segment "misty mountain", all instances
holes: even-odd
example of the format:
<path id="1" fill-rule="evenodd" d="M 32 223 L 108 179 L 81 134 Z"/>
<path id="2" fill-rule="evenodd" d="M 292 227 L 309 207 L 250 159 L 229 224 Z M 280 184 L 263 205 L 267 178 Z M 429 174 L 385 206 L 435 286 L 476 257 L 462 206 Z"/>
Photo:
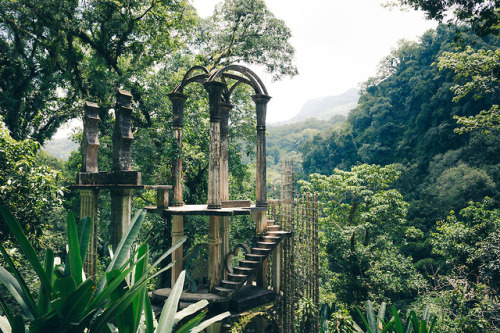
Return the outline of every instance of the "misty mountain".
<path id="1" fill-rule="evenodd" d="M 274 123 L 271 125 L 282 125 L 294 123 L 305 120 L 309 118 L 315 118 L 319 120 L 328 120 L 337 115 L 347 116 L 350 110 L 354 109 L 357 105 L 359 97 L 357 88 L 352 88 L 342 94 L 334 96 L 326 96 L 313 99 L 306 101 L 298 114 L 290 119 L 285 121 Z"/>

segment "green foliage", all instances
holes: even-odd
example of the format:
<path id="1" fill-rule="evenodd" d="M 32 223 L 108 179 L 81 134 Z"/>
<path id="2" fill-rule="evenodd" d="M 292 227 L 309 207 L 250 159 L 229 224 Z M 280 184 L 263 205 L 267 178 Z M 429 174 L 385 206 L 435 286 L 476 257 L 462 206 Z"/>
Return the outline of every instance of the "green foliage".
<path id="1" fill-rule="evenodd" d="M 409 6 L 415 9 L 424 11 L 429 19 L 436 19 L 441 21 L 450 16 L 454 16 L 458 21 L 468 23 L 479 35 L 494 34 L 500 33 L 499 1 L 469 0 L 428 1 L 414 0 L 396 0 L 395 2 L 404 6 Z"/>
<path id="2" fill-rule="evenodd" d="M 38 162 L 37 152 L 40 146 L 35 142 L 31 140 L 15 141 L 4 127 L 0 124 L 0 205 L 7 205 L 18 220 L 22 221 L 22 227 L 30 239 L 37 243 L 45 227 L 51 222 L 46 219 L 51 211 L 61 204 L 62 192 L 57 186 L 56 180 L 58 173 L 43 163 Z M 7 225 L 0 215 L 0 241 L 6 241 L 8 237 Z"/>
<path id="3" fill-rule="evenodd" d="M 149 276 L 149 272 L 177 247 L 181 244 L 184 240 L 171 249 L 149 268 L 147 264 L 148 258 L 148 245 L 142 245 L 128 258 L 133 240 L 144 219 L 145 212 L 139 213 L 133 219 L 118 247 L 115 255 L 104 276 L 97 285 L 90 279 L 86 279 L 82 267 L 82 258 L 85 258 L 91 226 L 90 219 L 81 220 L 77 228 L 73 215 L 68 213 L 67 231 L 68 235 L 68 256 L 65 266 L 54 265 L 54 256 L 51 248 L 47 249 L 43 266 L 39 260 L 35 251 L 23 233 L 18 222 L 5 207 L 0 207 L 2 215 L 13 235 L 41 283 L 37 303 L 34 299 L 24 280 L 3 247 L 0 249 L 14 276 L 2 267 L 0 278 L 22 307 L 30 320 L 29 332 L 43 332 L 54 328 L 62 332 L 87 329 L 99 331 L 113 321 L 121 331 L 136 331 L 140 325 L 141 317 L 145 304 L 149 302 L 146 290 L 146 282 L 155 275 Z M 6 311 L 11 326 L 17 325 L 18 320 Z M 167 266 L 155 274 L 171 267 Z M 152 321 L 145 324 L 152 327 Z M 6 310 L 5 303 L 1 306 Z M 126 282 L 127 276 L 130 282 Z"/>
<path id="4" fill-rule="evenodd" d="M 367 295 L 378 301 L 389 300 L 406 303 L 412 300 L 419 290 L 425 289 L 426 284 L 421 275 L 415 271 L 410 258 L 401 253 L 407 243 L 405 238 L 408 227 L 406 219 L 407 204 L 397 190 L 390 188 L 391 184 L 396 181 L 400 173 L 396 164 L 383 167 L 372 165 L 359 165 L 348 171 L 335 170 L 330 177 L 317 174 L 310 175 L 309 182 L 301 181 L 301 191 L 317 192 L 319 200 L 322 204 L 320 216 L 320 246 L 326 252 L 320 257 L 323 262 L 320 269 L 323 291 L 337 294 L 338 299 L 350 307 L 360 304 Z M 416 233 L 414 226 L 410 231 Z"/>
<path id="5" fill-rule="evenodd" d="M 105 125 L 109 120 L 108 113 L 118 86 L 132 91 L 136 100 L 141 101 L 139 77 L 151 70 L 166 53 L 178 49 L 186 40 L 186 32 L 192 27 L 196 19 L 194 9 L 183 1 L 169 1 L 135 0 L 131 1 L 87 1 L 83 3 L 76 1 L 2 1 L 0 6 L 1 56 L 5 66 L 1 66 L 0 84 L 3 95 L 0 103 L 0 111 L 15 139 L 32 138 L 41 143 L 52 135 L 61 124 L 77 115 L 82 98 L 90 98 L 102 106 L 100 117 Z M 143 121 L 148 122 L 148 110 L 144 110 Z"/>
<path id="6" fill-rule="evenodd" d="M 440 69 L 449 69 L 455 72 L 455 81 L 460 83 L 450 87 L 455 94 L 454 101 L 458 101 L 470 93 L 476 99 L 492 95 L 497 95 L 500 87 L 500 50 L 483 49 L 475 50 L 471 46 L 467 46 L 463 51 L 455 52 L 445 52 L 438 58 L 438 65 Z M 499 115 L 498 104 L 494 104 L 488 110 L 483 110 L 478 114 L 474 116 L 464 117 L 454 116 L 458 124 L 463 126 L 455 130 L 459 133 L 469 132 L 471 131 L 480 130 L 486 133 L 499 128 Z"/>
<path id="7" fill-rule="evenodd" d="M 445 220 L 438 222 L 437 228 L 437 232 L 432 235 L 433 251 L 438 254 L 444 257 L 447 264 L 456 271 L 463 271 L 470 281 L 482 282 L 493 288 L 500 288 L 500 244 L 499 240 L 500 228 L 500 213 L 498 208 L 494 208 L 494 203 L 490 198 L 485 198 L 483 202 L 471 202 L 468 207 L 461 210 L 458 217 L 452 212 Z"/>
<path id="8" fill-rule="evenodd" d="M 436 315 L 431 319 L 429 308 L 428 306 L 420 320 L 414 310 L 408 312 L 405 322 L 402 321 L 395 306 L 392 306 L 393 317 L 389 322 L 385 323 L 384 321 L 386 305 L 385 303 L 381 303 L 378 315 L 376 315 L 371 301 L 367 301 L 366 318 L 363 315 L 359 309 L 356 309 L 366 329 L 366 330 L 361 329 L 356 323 L 354 326 L 354 331 L 361 333 L 365 332 L 368 333 L 383 333 L 387 332 L 402 333 L 433 333 L 437 319 Z"/>
<path id="9" fill-rule="evenodd" d="M 291 31 L 285 24 L 283 20 L 277 19 L 269 10 L 264 1 L 260 0 L 245 1 L 241 0 L 226 0 L 217 6 L 213 15 L 201 22 L 199 29 L 199 44 L 202 50 L 201 55 L 206 65 L 213 68 L 239 62 L 264 66 L 269 73 L 273 74 L 273 79 L 278 80 L 285 76 L 293 76 L 298 73 L 297 69 L 292 63 L 295 50 L 289 42 Z"/>

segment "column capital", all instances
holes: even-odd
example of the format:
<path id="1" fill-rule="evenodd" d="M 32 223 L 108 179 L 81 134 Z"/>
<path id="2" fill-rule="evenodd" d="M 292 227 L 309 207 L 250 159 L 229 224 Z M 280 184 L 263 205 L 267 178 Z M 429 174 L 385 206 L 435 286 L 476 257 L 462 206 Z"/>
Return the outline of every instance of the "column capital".
<path id="1" fill-rule="evenodd" d="M 229 114 L 233 107 L 233 105 L 229 103 L 222 102 L 220 103 L 221 121 L 221 127 L 220 132 L 221 130 L 221 136 L 226 136 L 229 134 L 228 123 L 229 118 Z"/>
<path id="2" fill-rule="evenodd" d="M 131 161 L 130 150 L 133 137 L 131 123 L 131 115 L 133 110 L 132 105 L 132 96 L 130 92 L 124 90 L 118 89 L 117 96 L 117 104 L 115 110 L 115 125 L 112 139 L 113 143 L 113 171 L 124 171 L 131 170 Z"/>
<path id="3" fill-rule="evenodd" d="M 174 92 L 167 95 L 171 102 L 172 102 L 173 112 L 173 128 L 177 127 L 179 128 L 183 127 L 183 114 L 184 106 L 185 102 L 189 96 L 185 94 L 176 92 Z"/>
<path id="4" fill-rule="evenodd" d="M 86 101 L 85 104 L 85 111 L 83 121 L 84 121 L 83 128 L 83 135 L 81 143 L 82 157 L 82 162 L 81 171 L 85 172 L 98 173 L 98 152 L 100 145 L 98 135 L 99 130 L 98 126 L 100 119 L 98 114 L 99 108 L 98 104 Z"/>
<path id="5" fill-rule="evenodd" d="M 256 94 L 251 96 L 253 100 L 256 104 L 267 104 L 270 100 L 272 97 L 267 95 L 261 94 Z"/>
<path id="6" fill-rule="evenodd" d="M 220 122 L 221 120 L 220 103 L 223 89 L 227 86 L 224 83 L 216 81 L 208 81 L 203 84 L 209 95 L 210 113 L 210 122 Z"/>

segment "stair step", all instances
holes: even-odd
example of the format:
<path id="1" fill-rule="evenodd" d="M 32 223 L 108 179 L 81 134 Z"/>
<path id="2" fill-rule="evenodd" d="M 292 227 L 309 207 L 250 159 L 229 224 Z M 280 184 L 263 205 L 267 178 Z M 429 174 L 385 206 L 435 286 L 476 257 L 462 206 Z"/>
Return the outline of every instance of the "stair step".
<path id="1" fill-rule="evenodd" d="M 278 231 L 280 230 L 280 226 L 278 225 L 269 225 L 267 226 L 268 232 L 274 231 Z"/>
<path id="2" fill-rule="evenodd" d="M 275 224 L 275 220 L 268 220 L 267 223 L 268 226 L 273 225 Z"/>
<path id="3" fill-rule="evenodd" d="M 238 289 L 240 287 L 242 283 L 228 280 L 222 280 L 220 286 L 224 288 L 233 289 Z"/>
<path id="4" fill-rule="evenodd" d="M 228 273 L 227 275 L 229 280 L 231 281 L 240 282 L 244 282 L 246 281 L 248 276 L 246 274 L 242 274 Z"/>
<path id="5" fill-rule="evenodd" d="M 252 253 L 262 255 L 268 256 L 267 255 L 272 252 L 272 250 L 268 248 L 253 248 L 251 249 Z"/>
<path id="6" fill-rule="evenodd" d="M 233 272 L 236 274 L 245 275 L 249 276 L 248 275 L 252 274 L 254 269 L 249 267 L 237 266 L 235 267 L 233 267 Z"/>
<path id="7" fill-rule="evenodd" d="M 245 254 L 245 259 L 253 261 L 263 261 L 266 257 L 266 255 L 262 254 L 255 253 Z"/>
<path id="8" fill-rule="evenodd" d="M 245 267 L 254 268 L 258 266 L 259 264 L 259 262 L 257 261 L 246 260 L 242 260 L 238 263 L 242 266 Z"/>
<path id="9" fill-rule="evenodd" d="M 270 231 L 269 230 L 268 235 L 278 237 L 284 236 L 289 234 L 289 232 L 285 231 Z"/>
<path id="10" fill-rule="evenodd" d="M 258 242 L 256 243 L 259 248 L 265 248 L 272 249 L 279 243 L 273 242 Z"/>
<path id="11" fill-rule="evenodd" d="M 281 239 L 281 237 L 279 237 L 268 235 L 266 235 L 261 238 L 266 242 L 273 242 L 278 243 Z"/>
<path id="12" fill-rule="evenodd" d="M 234 292 L 235 291 L 234 289 L 230 289 L 222 287 L 216 287 L 214 288 L 216 293 L 221 296 L 228 296 Z"/>

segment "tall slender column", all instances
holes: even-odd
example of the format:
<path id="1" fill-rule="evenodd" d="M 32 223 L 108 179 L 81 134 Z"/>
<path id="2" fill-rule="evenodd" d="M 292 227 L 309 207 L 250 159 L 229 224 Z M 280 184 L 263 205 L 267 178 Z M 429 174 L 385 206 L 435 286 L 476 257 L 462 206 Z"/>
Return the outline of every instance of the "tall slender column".
<path id="1" fill-rule="evenodd" d="M 130 150 L 133 137 L 131 126 L 132 102 L 132 96 L 129 92 L 119 89 L 117 95 L 117 104 L 115 110 L 115 125 L 112 139 L 113 143 L 113 171 L 118 178 L 121 171 L 131 171 L 131 159 Z M 131 194 L 132 190 L 120 188 L 113 188 L 110 190 L 111 194 L 111 245 L 115 251 L 120 240 L 130 223 L 131 205 Z M 119 181 L 115 183 L 123 183 Z"/>
<path id="2" fill-rule="evenodd" d="M 174 198 L 172 206 L 183 206 L 182 181 L 182 140 L 183 118 L 183 113 L 185 101 L 187 100 L 188 96 L 184 94 L 180 93 L 172 93 L 168 95 L 168 96 L 172 103 L 173 111 L 173 128 L 174 142 L 176 145 L 176 150 L 177 158 L 174 164 L 173 170 L 174 178 Z"/>
<path id="3" fill-rule="evenodd" d="M 100 120 L 98 114 L 99 109 L 96 103 L 86 102 L 85 107 L 83 136 L 81 141 L 82 159 L 81 173 L 98 173 L 98 152 L 100 145 L 98 137 L 98 125 Z M 90 217 L 91 225 L 91 229 L 88 249 L 84 267 L 85 272 L 88 277 L 95 279 L 97 271 L 97 233 L 98 199 L 99 190 L 95 189 L 80 189 L 80 218 Z"/>
<path id="4" fill-rule="evenodd" d="M 182 245 L 172 253 L 172 261 L 174 262 L 174 266 L 172 267 L 171 276 L 171 287 L 175 284 L 179 275 L 184 268 L 183 263 L 184 256 L 183 249 Z M 172 245 L 176 244 L 184 235 L 184 231 L 183 216 L 178 216 L 176 215 L 172 217 L 172 227 L 171 231 Z"/>
<path id="5" fill-rule="evenodd" d="M 257 125 L 257 150 L 256 173 L 256 205 L 259 207 L 267 207 L 267 194 L 266 171 L 266 141 L 265 137 L 267 104 L 272 97 L 265 95 L 253 95 L 252 97 L 256 105 Z"/>
<path id="6" fill-rule="evenodd" d="M 221 188 L 220 175 L 220 131 L 221 117 L 220 104 L 222 91 L 225 86 L 222 82 L 211 81 L 204 84 L 205 89 L 208 91 L 209 95 L 210 119 L 210 140 L 209 163 L 208 195 L 208 209 L 217 209 L 221 207 L 220 186 Z"/>
<path id="7" fill-rule="evenodd" d="M 229 147 L 228 142 L 229 128 L 229 113 L 232 108 L 232 105 L 228 103 L 221 103 L 221 168 L 221 201 L 229 201 L 229 176 L 228 153 Z M 230 217 L 221 217 L 221 237 L 222 241 L 221 246 L 221 257 L 223 261 L 229 251 L 229 239 Z M 224 269 L 222 278 L 226 280 L 227 273 Z"/>
<path id="8" fill-rule="evenodd" d="M 210 140 L 209 163 L 208 196 L 208 209 L 221 209 L 221 198 L 220 193 L 221 187 L 220 176 L 220 133 L 221 115 L 220 108 L 221 94 L 225 85 L 220 82 L 213 81 L 207 82 L 203 85 L 209 94 L 210 118 Z M 221 236 L 220 231 L 221 217 L 217 216 L 210 216 L 209 220 L 208 241 L 209 247 L 208 251 L 209 257 L 209 270 L 208 274 L 209 286 L 209 291 L 213 291 L 215 287 L 219 284 L 221 277 L 222 260 L 221 255 Z"/>
<path id="9" fill-rule="evenodd" d="M 189 96 L 181 93 L 172 93 L 167 95 L 172 103 L 173 111 L 173 127 L 174 143 L 176 146 L 177 159 L 174 163 L 173 169 L 174 179 L 174 187 L 173 192 L 174 198 L 172 206 L 183 206 L 182 179 L 182 140 L 183 118 L 184 105 L 188 97 Z M 172 267 L 171 284 L 173 287 L 179 275 L 183 269 L 183 245 L 176 249 L 172 255 L 174 266 Z M 172 221 L 172 227 L 171 232 L 172 244 L 177 243 L 184 235 L 183 216 L 173 216 Z"/>

